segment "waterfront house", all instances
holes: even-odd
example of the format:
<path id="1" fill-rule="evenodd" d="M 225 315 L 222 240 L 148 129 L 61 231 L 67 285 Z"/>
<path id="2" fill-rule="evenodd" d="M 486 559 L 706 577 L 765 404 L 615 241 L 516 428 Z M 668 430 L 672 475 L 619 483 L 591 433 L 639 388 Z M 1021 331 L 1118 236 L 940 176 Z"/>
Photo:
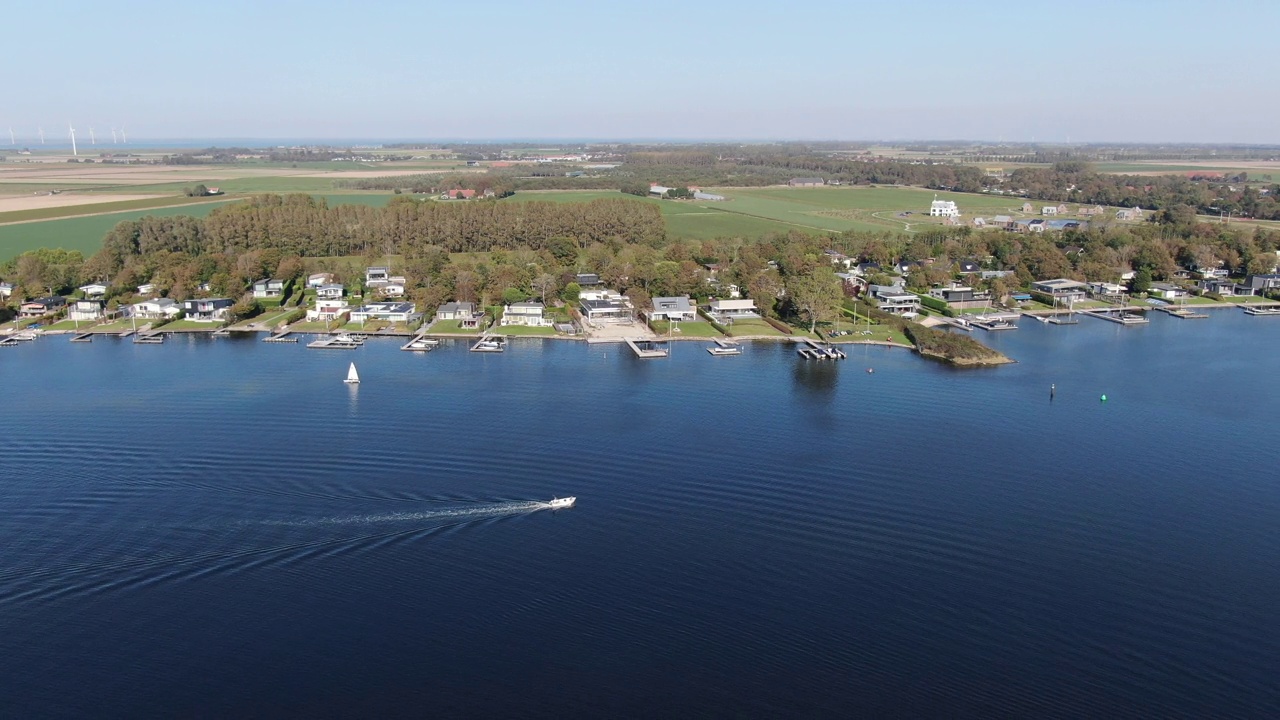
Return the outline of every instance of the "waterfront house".
<path id="1" fill-rule="evenodd" d="M 151 283 L 145 283 L 136 287 L 137 294 L 146 296 L 156 294 L 157 290 L 155 284 Z"/>
<path id="2" fill-rule="evenodd" d="M 350 307 L 345 299 L 340 296 L 336 298 L 329 297 L 323 298 L 317 297 L 313 308 L 308 309 L 306 315 L 306 321 L 332 322 L 343 314 L 349 311 Z"/>
<path id="3" fill-rule="evenodd" d="M 1032 282 L 1032 290 L 1048 297 L 1048 304 L 1059 302 L 1069 304 L 1083 300 L 1087 293 L 1087 284 L 1064 278 Z"/>
<path id="4" fill-rule="evenodd" d="M 710 301 L 709 312 L 717 321 L 722 323 L 736 319 L 744 319 L 759 318 L 760 316 L 753 299 L 719 299 Z"/>
<path id="5" fill-rule="evenodd" d="M 1089 282 L 1087 285 L 1087 292 L 1090 297 L 1104 302 L 1117 303 L 1123 303 L 1125 300 L 1126 288 L 1122 285 L 1106 282 Z"/>
<path id="6" fill-rule="evenodd" d="M 186 319 L 202 322 L 216 322 L 226 320 L 234 301 L 227 298 L 202 298 L 185 300 L 183 304 Z"/>
<path id="7" fill-rule="evenodd" d="M 398 298 L 404 295 L 406 287 L 406 280 L 404 276 L 391 276 L 384 282 L 371 284 L 370 288 L 375 289 L 382 297 L 389 298 Z"/>
<path id="8" fill-rule="evenodd" d="M 14 291 L 15 287 L 13 284 L 6 282 L 0 282 L 0 298 L 7 299 L 11 297 Z"/>
<path id="9" fill-rule="evenodd" d="M 57 312 L 66 306 L 65 298 L 58 296 L 45 296 L 22 303 L 19 309 L 19 318 L 37 318 Z"/>
<path id="10" fill-rule="evenodd" d="M 420 317 L 413 303 L 401 302 L 380 302 L 365 305 L 351 310 L 351 322 L 364 322 L 370 320 L 381 320 L 391 322 L 412 322 Z"/>
<path id="11" fill-rule="evenodd" d="M 820 177 L 804 177 L 802 178 L 793 178 L 788 181 L 788 185 L 791 187 L 819 187 L 824 185 L 824 179 Z"/>
<path id="12" fill-rule="evenodd" d="M 127 306 L 126 312 L 129 316 L 139 319 L 159 319 L 172 317 L 181 313 L 182 309 L 174 300 L 167 298 L 159 298 L 147 300 Z"/>
<path id="13" fill-rule="evenodd" d="M 470 320 L 476 316 L 476 307 L 475 303 L 469 302 L 458 302 L 454 301 L 440 306 L 435 314 L 435 320 Z"/>
<path id="14" fill-rule="evenodd" d="M 584 293 L 580 297 L 579 310 L 585 319 L 592 322 L 621 322 L 634 320 L 634 309 L 629 299 L 611 290 L 606 289 Z"/>
<path id="15" fill-rule="evenodd" d="M 878 309 L 885 312 L 906 317 L 914 317 L 919 314 L 921 305 L 920 297 L 913 293 L 907 292 L 896 286 L 871 285 L 870 292 Z"/>
<path id="16" fill-rule="evenodd" d="M 975 300 L 975 294 L 972 288 L 967 286 L 954 285 L 947 287 L 934 288 L 929 291 L 930 296 L 948 303 L 966 303 Z"/>
<path id="17" fill-rule="evenodd" d="M 1152 283 L 1149 288 L 1148 293 L 1150 296 L 1165 300 L 1175 300 L 1187 297 L 1188 293 L 1186 289 L 1169 283 Z"/>
<path id="18" fill-rule="evenodd" d="M 1258 295 L 1258 291 L 1246 284 L 1236 283 L 1228 279 L 1205 279 L 1198 282 L 1198 286 L 1206 293 L 1215 293 L 1219 295 L 1230 297 L 1241 297 Z"/>
<path id="19" fill-rule="evenodd" d="M 1261 294 L 1268 291 L 1280 290 L 1280 274 L 1271 273 L 1269 274 L 1254 274 L 1247 276 L 1244 284 L 1255 291 L 1253 294 Z"/>
<path id="20" fill-rule="evenodd" d="M 343 285 L 334 283 L 327 283 L 316 287 L 316 297 L 322 299 L 327 299 L 342 298 L 345 293 L 345 289 Z"/>
<path id="21" fill-rule="evenodd" d="M 105 306 L 103 300 L 93 299 L 81 299 L 71 302 L 68 306 L 67 319 L 75 321 L 96 321 L 104 318 Z"/>
<path id="22" fill-rule="evenodd" d="M 697 316 L 695 307 L 688 296 L 680 296 L 678 297 L 660 297 L 651 299 L 653 307 L 649 314 L 650 320 L 686 321 L 695 320 Z"/>
<path id="23" fill-rule="evenodd" d="M 103 298 L 106 294 L 108 289 L 107 285 L 100 283 L 91 283 L 77 288 L 83 294 L 86 299 L 95 300 Z"/>
<path id="24" fill-rule="evenodd" d="M 334 278 L 333 273 L 323 272 L 308 275 L 306 287 L 312 289 L 317 289 L 323 286 L 334 282 Z"/>
<path id="25" fill-rule="evenodd" d="M 506 305 L 500 323 L 504 326 L 511 326 L 548 327 L 554 323 L 551 319 L 544 317 L 545 306 L 541 303 L 534 301 L 526 301 Z"/>
<path id="26" fill-rule="evenodd" d="M 263 279 L 253 283 L 253 298 L 277 298 L 282 296 L 284 292 L 285 281 L 278 279 Z"/>

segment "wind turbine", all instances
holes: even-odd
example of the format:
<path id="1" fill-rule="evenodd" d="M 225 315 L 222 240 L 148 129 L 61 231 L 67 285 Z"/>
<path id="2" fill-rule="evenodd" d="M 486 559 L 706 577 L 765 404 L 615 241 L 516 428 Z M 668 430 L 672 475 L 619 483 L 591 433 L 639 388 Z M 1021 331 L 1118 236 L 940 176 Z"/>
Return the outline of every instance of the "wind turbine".
<path id="1" fill-rule="evenodd" d="M 16 142 L 12 126 L 9 127 L 9 132 L 11 140 L 11 145 L 16 147 Z"/>
<path id="2" fill-rule="evenodd" d="M 42 126 L 38 126 L 38 132 L 40 140 L 42 145 L 45 144 L 45 141 L 43 133 Z"/>
<path id="3" fill-rule="evenodd" d="M 120 131 L 123 143 L 127 144 L 127 135 L 123 125 L 122 124 Z"/>
<path id="4" fill-rule="evenodd" d="M 73 155 L 78 157 L 78 152 L 75 139 L 75 131 L 73 126 L 69 122 L 69 133 L 73 150 Z"/>
<path id="5" fill-rule="evenodd" d="M 113 127 L 111 128 L 112 140 L 113 144 L 118 144 L 118 141 L 116 129 Z"/>
<path id="6" fill-rule="evenodd" d="M 91 141 L 91 145 L 96 145 L 96 139 L 93 127 L 90 127 L 89 130 Z"/>

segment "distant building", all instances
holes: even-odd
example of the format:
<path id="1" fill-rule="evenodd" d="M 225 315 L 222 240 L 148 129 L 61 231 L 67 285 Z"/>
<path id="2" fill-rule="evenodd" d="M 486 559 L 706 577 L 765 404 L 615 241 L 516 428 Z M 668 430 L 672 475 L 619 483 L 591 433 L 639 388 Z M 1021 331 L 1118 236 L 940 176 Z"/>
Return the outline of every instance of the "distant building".
<path id="1" fill-rule="evenodd" d="M 1032 203 L 1028 202 L 1024 202 L 1021 208 L 1022 213 L 1027 214 L 1031 214 L 1035 211 Z"/>
<path id="2" fill-rule="evenodd" d="M 1080 207 L 1077 214 L 1087 217 L 1099 216 L 1103 215 L 1107 212 L 1104 207 L 1100 205 L 1096 205 L 1092 207 Z"/>
<path id="3" fill-rule="evenodd" d="M 332 273 L 323 272 L 312 274 L 308 276 L 307 283 L 307 288 L 315 289 L 334 282 L 334 277 Z"/>
<path id="4" fill-rule="evenodd" d="M 1135 221 L 1143 219 L 1143 210 L 1136 206 L 1130 209 L 1121 209 L 1116 212 L 1116 219 L 1120 220 Z"/>
<path id="5" fill-rule="evenodd" d="M 277 279 L 265 279 L 254 282 L 253 286 L 253 298 L 275 298 L 282 297 L 285 281 Z"/>
<path id="6" fill-rule="evenodd" d="M 1057 215 L 1059 211 L 1057 206 L 1045 206 L 1041 208 L 1041 214 L 1045 216 Z"/>
<path id="7" fill-rule="evenodd" d="M 661 197 L 665 196 L 672 188 L 660 185 L 656 183 L 652 183 L 649 190 L 649 194 Z"/>
<path id="8" fill-rule="evenodd" d="M 930 206 L 929 215 L 932 217 L 958 217 L 960 214 L 957 205 L 954 201 L 942 200 L 938 200 L 936 194 Z"/>
<path id="9" fill-rule="evenodd" d="M 594 273 L 579 273 L 575 275 L 575 282 L 582 288 L 596 287 L 602 284 L 602 282 L 598 274 Z"/>
<path id="10" fill-rule="evenodd" d="M 7 299 L 11 297 L 14 291 L 15 287 L 13 284 L 6 282 L 0 282 L 0 298 Z"/>
<path id="11" fill-rule="evenodd" d="M 824 185 L 825 183 L 824 179 L 819 177 L 810 177 L 806 178 L 793 178 L 788 181 L 788 185 L 791 187 L 819 187 Z"/>
<path id="12" fill-rule="evenodd" d="M 145 283 L 136 287 L 136 292 L 140 295 L 151 295 L 156 293 L 156 286 L 152 283 Z"/>
<path id="13" fill-rule="evenodd" d="M 725 196 L 711 193 L 707 193 L 699 190 L 694 192 L 694 199 L 699 200 L 718 202 L 726 200 Z"/>
<path id="14" fill-rule="evenodd" d="M 108 289 L 107 285 L 100 283 L 92 283 L 82 286 L 77 289 L 82 292 L 87 299 L 99 299 L 105 296 Z"/>

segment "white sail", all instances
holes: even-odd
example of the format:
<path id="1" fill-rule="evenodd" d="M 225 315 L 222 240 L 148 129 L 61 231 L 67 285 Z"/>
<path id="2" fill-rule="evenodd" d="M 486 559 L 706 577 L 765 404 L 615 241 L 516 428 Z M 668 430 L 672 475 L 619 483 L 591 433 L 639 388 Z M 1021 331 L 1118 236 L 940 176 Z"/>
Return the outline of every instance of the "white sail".
<path id="1" fill-rule="evenodd" d="M 345 382 L 348 383 L 359 383 L 360 381 L 355 364 L 351 362 Z"/>

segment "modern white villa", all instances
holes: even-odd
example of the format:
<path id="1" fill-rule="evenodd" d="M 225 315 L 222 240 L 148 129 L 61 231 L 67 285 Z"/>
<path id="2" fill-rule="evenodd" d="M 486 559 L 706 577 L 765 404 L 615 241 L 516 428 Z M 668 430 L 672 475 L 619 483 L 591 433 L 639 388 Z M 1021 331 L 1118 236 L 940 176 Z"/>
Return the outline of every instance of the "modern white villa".
<path id="1" fill-rule="evenodd" d="M 382 303 L 372 303 L 352 309 L 350 317 L 351 321 L 359 323 L 371 320 L 382 320 L 390 322 L 411 322 L 419 317 L 414 304 L 405 302 L 384 302 Z"/>
<path id="2" fill-rule="evenodd" d="M 160 319 L 173 317 L 181 313 L 182 309 L 174 300 L 167 298 L 152 299 L 129 305 L 127 309 L 127 315 L 139 319 Z"/>
<path id="3" fill-rule="evenodd" d="M 678 297 L 660 297 L 652 299 L 653 307 L 649 314 L 650 320 L 685 321 L 691 321 L 697 318 L 696 309 L 688 296 L 680 296 Z"/>
<path id="4" fill-rule="evenodd" d="M 526 301 L 506 305 L 500 322 L 501 326 L 510 326 L 514 325 L 534 327 L 548 327 L 553 325 L 553 321 L 543 316 L 545 308 L 541 302 Z"/>
<path id="5" fill-rule="evenodd" d="M 307 310 L 306 321 L 312 321 L 331 322 L 350 310 L 350 306 L 344 298 L 321 298 L 317 297 L 314 307 Z"/>
<path id="6" fill-rule="evenodd" d="M 710 313 L 719 323 L 738 319 L 759 318 L 760 316 L 753 299 L 720 299 L 711 301 L 709 308 Z"/>

